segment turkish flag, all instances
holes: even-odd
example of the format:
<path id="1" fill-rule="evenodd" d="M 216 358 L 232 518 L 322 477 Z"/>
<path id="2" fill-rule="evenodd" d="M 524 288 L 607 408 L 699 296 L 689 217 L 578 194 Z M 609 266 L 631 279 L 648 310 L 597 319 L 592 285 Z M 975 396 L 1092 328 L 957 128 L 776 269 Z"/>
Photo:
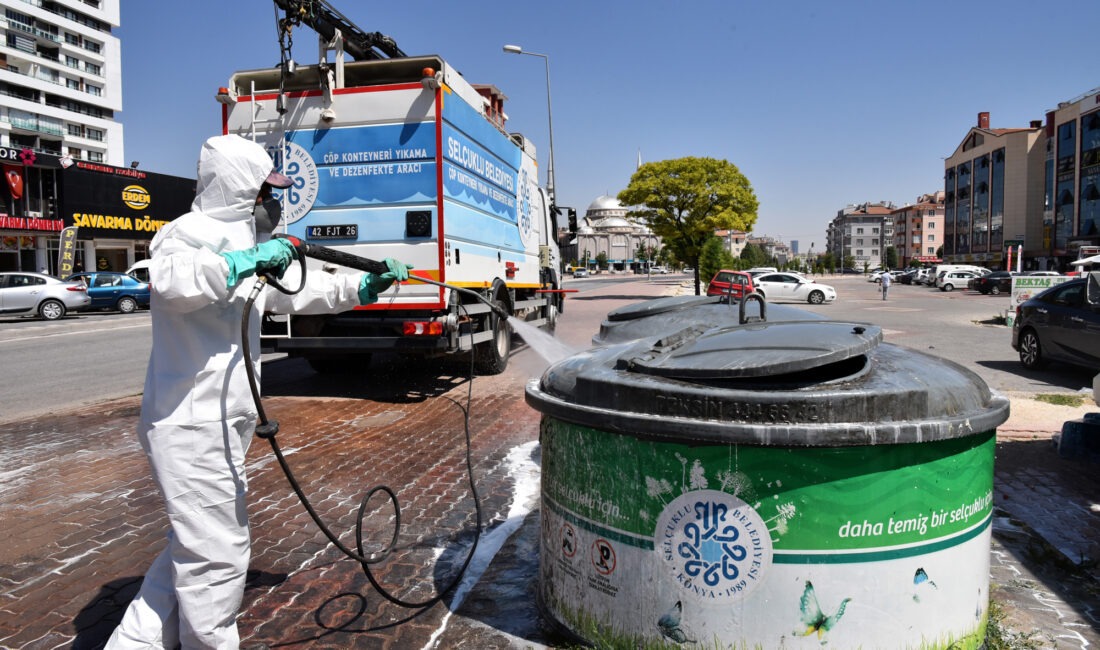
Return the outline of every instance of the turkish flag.
<path id="1" fill-rule="evenodd" d="M 22 172 L 22 168 L 18 166 L 5 164 L 3 166 L 6 179 L 13 199 L 17 200 L 21 198 L 23 193 L 24 184 Z"/>

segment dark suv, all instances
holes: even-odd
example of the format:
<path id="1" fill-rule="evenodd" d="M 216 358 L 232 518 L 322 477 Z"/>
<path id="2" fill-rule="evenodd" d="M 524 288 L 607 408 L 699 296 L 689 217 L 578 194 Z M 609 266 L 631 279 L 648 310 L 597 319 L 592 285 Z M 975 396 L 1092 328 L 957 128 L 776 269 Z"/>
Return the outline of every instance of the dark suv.
<path id="1" fill-rule="evenodd" d="M 985 295 L 997 295 L 1011 290 L 1013 277 L 1020 274 L 1013 271 L 996 271 L 980 277 L 975 278 L 974 289 Z"/>

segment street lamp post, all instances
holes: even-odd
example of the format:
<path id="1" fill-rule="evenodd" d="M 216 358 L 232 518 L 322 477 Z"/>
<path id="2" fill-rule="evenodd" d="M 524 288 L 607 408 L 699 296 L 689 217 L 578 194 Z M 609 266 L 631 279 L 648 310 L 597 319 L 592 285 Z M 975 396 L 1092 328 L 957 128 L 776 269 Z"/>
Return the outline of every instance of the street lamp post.
<path id="1" fill-rule="evenodd" d="M 549 156 L 547 172 L 547 192 L 550 199 L 551 205 L 556 205 L 556 201 L 554 175 L 554 148 L 550 80 L 549 59 L 548 55 L 533 52 L 525 51 L 519 46 L 515 45 L 505 45 L 503 48 L 504 52 L 508 53 L 528 55 L 542 58 L 545 64 L 547 92 L 547 101 L 549 128 Z"/>

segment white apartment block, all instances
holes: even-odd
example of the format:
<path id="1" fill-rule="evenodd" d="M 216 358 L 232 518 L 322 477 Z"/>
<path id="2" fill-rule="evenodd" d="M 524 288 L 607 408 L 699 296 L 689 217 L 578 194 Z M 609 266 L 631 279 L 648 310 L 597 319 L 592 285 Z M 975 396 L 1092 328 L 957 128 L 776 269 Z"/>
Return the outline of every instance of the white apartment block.
<path id="1" fill-rule="evenodd" d="M 20 151 L 29 150 L 59 157 L 69 155 L 74 159 L 120 166 L 124 164 L 123 126 L 113 118 L 122 108 L 120 41 L 111 31 L 119 26 L 119 0 L 1 0 L 3 38 L 0 42 L 0 146 Z"/>

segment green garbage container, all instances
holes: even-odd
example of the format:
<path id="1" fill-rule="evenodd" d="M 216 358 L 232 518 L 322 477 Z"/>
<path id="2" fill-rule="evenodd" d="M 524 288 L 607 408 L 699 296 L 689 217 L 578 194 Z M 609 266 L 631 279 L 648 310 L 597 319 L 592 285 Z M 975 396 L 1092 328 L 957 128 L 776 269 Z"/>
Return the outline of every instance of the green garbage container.
<path id="1" fill-rule="evenodd" d="M 949 361 L 882 342 L 881 329 L 867 324 L 806 320 L 756 323 L 707 329 L 699 324 L 668 335 L 592 349 L 557 363 L 527 385 L 527 402 L 542 413 L 542 515 L 539 598 L 544 613 L 580 638 L 600 646 L 649 647 L 822 648 L 976 648 L 983 643 L 987 619 L 995 428 L 1008 418 L 1008 400 L 992 393 L 977 375 Z"/>

